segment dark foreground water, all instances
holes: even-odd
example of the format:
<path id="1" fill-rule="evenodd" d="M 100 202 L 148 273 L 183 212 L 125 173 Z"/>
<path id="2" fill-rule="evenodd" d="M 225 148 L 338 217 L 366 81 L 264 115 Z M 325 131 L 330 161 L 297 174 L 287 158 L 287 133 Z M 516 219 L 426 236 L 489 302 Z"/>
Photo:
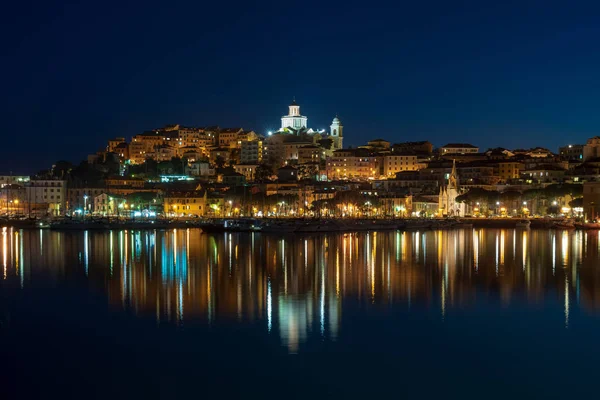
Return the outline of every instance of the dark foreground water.
<path id="1" fill-rule="evenodd" d="M 600 349 L 600 244 L 597 233 L 548 231 L 480 230 L 413 233 L 369 233 L 288 238 L 255 234 L 205 235 L 196 230 L 137 232 L 68 233 L 6 230 L 0 237 L 0 337 L 1 391 L 8 398 L 126 398 L 381 398 L 459 398 L 463 399 L 518 398 L 596 398 Z"/>

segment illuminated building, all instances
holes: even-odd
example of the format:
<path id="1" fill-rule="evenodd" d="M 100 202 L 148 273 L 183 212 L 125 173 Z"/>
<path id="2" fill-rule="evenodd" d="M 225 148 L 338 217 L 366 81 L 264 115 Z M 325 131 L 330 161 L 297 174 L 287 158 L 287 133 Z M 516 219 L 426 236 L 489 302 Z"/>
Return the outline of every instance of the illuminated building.
<path id="1" fill-rule="evenodd" d="M 166 161 L 170 161 L 172 158 L 177 156 L 177 149 L 172 146 L 167 144 L 163 144 L 155 147 L 154 152 L 152 158 L 158 162 Z"/>
<path id="2" fill-rule="evenodd" d="M 251 140 L 249 141 L 242 141 L 240 149 L 240 164 L 258 164 L 262 163 L 263 159 L 263 140 Z"/>
<path id="3" fill-rule="evenodd" d="M 206 177 L 215 175 L 215 170 L 208 161 L 195 161 L 190 164 L 190 171 L 191 175 L 195 176 L 199 176 Z"/>
<path id="4" fill-rule="evenodd" d="M 396 154 L 392 155 L 387 155 L 383 156 L 383 175 L 389 178 L 395 178 L 396 173 L 406 171 L 415 171 L 419 169 L 420 164 L 419 164 L 417 155 L 413 154 Z"/>
<path id="5" fill-rule="evenodd" d="M 283 143 L 284 157 L 285 162 L 294 161 L 298 162 L 299 158 L 299 153 L 301 148 L 312 145 L 312 141 L 288 141 Z"/>
<path id="6" fill-rule="evenodd" d="M 333 156 L 326 158 L 327 177 L 331 180 L 340 179 L 373 179 L 379 176 L 379 166 L 377 161 L 377 157 L 372 154 L 368 149 L 346 149 L 334 151 Z"/>
<path id="7" fill-rule="evenodd" d="M 245 176 L 246 181 L 251 182 L 253 182 L 255 178 L 255 173 L 258 166 L 258 164 L 237 164 L 233 166 L 233 167 L 235 171 L 236 172 Z"/>
<path id="8" fill-rule="evenodd" d="M 465 214 L 465 204 L 457 202 L 456 199 L 459 194 L 459 184 L 458 175 L 456 169 L 456 163 L 453 162 L 452 170 L 448 178 L 448 184 L 440 187 L 438 206 L 440 215 L 457 216 L 461 216 Z"/>
<path id="9" fill-rule="evenodd" d="M 584 145 L 578 144 L 570 144 L 570 145 L 559 147 L 559 155 L 564 159 L 575 161 L 579 161 L 583 160 L 584 156 L 583 157 L 584 149 Z"/>
<path id="10" fill-rule="evenodd" d="M 524 165 L 520 162 L 513 161 L 509 160 L 504 161 L 498 161 L 498 165 L 497 169 L 500 180 L 505 182 L 512 179 L 519 179 L 521 176 L 521 172 Z"/>
<path id="11" fill-rule="evenodd" d="M 298 136 L 309 136 L 311 139 L 309 144 L 316 143 L 323 139 L 331 139 L 333 150 L 341 149 L 343 145 L 343 126 L 338 116 L 335 117 L 332 121 L 329 134 L 328 135 L 325 129 L 315 130 L 307 127 L 307 117 L 300 114 L 300 107 L 295 100 L 289 105 L 288 115 L 281 117 L 281 128 L 275 133 L 286 134 L 292 134 Z M 273 135 L 273 133 L 269 131 L 269 136 Z"/>
<path id="12" fill-rule="evenodd" d="M 234 143 L 234 145 L 237 141 L 238 134 L 241 134 L 243 132 L 243 128 L 227 128 L 221 129 L 218 133 L 218 140 L 217 142 L 219 147 L 225 148 L 230 147 L 230 143 Z"/>
<path id="13" fill-rule="evenodd" d="M 367 146 L 364 146 L 364 147 L 374 151 L 389 151 L 390 149 L 390 142 L 383 139 L 373 139 L 375 140 L 370 140 L 367 142 Z"/>
<path id="14" fill-rule="evenodd" d="M 333 150 L 343 149 L 343 126 L 338 116 L 336 116 L 332 121 L 330 128 L 330 135 L 327 137 L 333 141 Z"/>
<path id="15" fill-rule="evenodd" d="M 165 214 L 175 216 L 193 216 L 200 217 L 205 215 L 206 209 L 206 191 L 182 191 L 180 192 L 169 192 L 164 195 L 163 204 Z"/>
<path id="16" fill-rule="evenodd" d="M 298 163 L 300 164 L 315 163 L 319 163 L 323 158 L 323 151 L 320 147 L 313 145 L 306 145 L 298 148 L 297 152 L 298 156 Z"/>
<path id="17" fill-rule="evenodd" d="M 477 153 L 479 152 L 479 148 L 473 145 L 464 143 L 450 143 L 440 148 L 440 154 L 444 155 L 445 154 L 462 154 Z"/>
<path id="18" fill-rule="evenodd" d="M 55 216 L 63 215 L 66 209 L 67 193 L 66 181 L 62 180 L 48 180 L 32 179 L 26 186 L 26 196 L 30 204 L 29 207 L 34 210 L 36 214 L 40 214 L 44 215 L 49 214 Z"/>
<path id="19" fill-rule="evenodd" d="M 115 153 L 117 152 L 116 150 L 120 145 L 125 144 L 126 144 L 126 141 L 124 137 L 118 137 L 116 138 L 108 140 L 108 144 L 106 150 L 107 152 L 111 152 Z"/>
<path id="20" fill-rule="evenodd" d="M 30 181 L 30 177 L 28 176 L 22 176 L 4 175 L 0 175 L 0 187 L 4 187 L 6 185 L 11 185 L 13 184 L 22 185 Z"/>
<path id="21" fill-rule="evenodd" d="M 595 136 L 595 137 L 588 139 L 586 143 L 583 148 L 583 161 L 586 161 L 600 157 L 600 136 Z"/>
<path id="22" fill-rule="evenodd" d="M 86 205 L 90 208 L 92 208 L 94 198 L 107 191 L 105 188 L 67 188 L 67 210 L 73 211 L 77 209 L 83 209 Z M 88 200 L 86 202 L 83 196 L 87 196 Z"/>
<path id="23" fill-rule="evenodd" d="M 288 131 L 290 130 L 299 131 L 307 128 L 307 117 L 300 114 L 300 107 L 295 100 L 289 105 L 289 110 L 288 115 L 281 117 L 281 126 L 280 131 Z"/>
<path id="24" fill-rule="evenodd" d="M 586 219 L 591 220 L 596 220 L 600 218 L 600 182 L 585 182 L 583 185 L 583 211 Z"/>
<path id="25" fill-rule="evenodd" d="M 125 197 L 120 196 L 113 194 L 105 193 L 101 193 L 90 198 L 88 201 L 89 204 L 93 205 L 93 212 L 95 215 L 110 216 L 118 215 L 120 210 L 121 211 L 125 209 L 126 200 Z M 133 205 L 128 205 L 127 209 L 134 209 Z"/>

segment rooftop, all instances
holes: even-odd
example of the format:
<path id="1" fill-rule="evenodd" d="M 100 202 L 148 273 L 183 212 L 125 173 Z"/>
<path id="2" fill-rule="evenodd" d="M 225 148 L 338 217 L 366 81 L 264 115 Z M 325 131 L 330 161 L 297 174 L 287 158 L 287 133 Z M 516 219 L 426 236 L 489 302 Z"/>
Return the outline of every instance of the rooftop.
<path id="1" fill-rule="evenodd" d="M 478 147 L 471 144 L 465 143 L 449 143 L 441 147 L 444 148 L 478 148 Z"/>

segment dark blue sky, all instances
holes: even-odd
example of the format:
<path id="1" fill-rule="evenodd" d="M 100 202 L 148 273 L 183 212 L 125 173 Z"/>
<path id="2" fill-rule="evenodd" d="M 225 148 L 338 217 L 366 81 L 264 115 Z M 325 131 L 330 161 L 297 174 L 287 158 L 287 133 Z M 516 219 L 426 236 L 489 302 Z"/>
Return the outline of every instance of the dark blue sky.
<path id="1" fill-rule="evenodd" d="M 2 123 L 4 130 L 0 171 L 32 172 L 59 159 L 79 160 L 104 145 L 109 136 L 131 136 L 144 130 L 175 122 L 190 125 L 240 126 L 262 132 L 277 128 L 291 98 L 295 96 L 312 128 L 326 128 L 337 112 L 345 125 L 346 144 L 357 145 L 369 137 L 382 137 L 391 141 L 430 140 L 437 146 L 450 142 L 471 142 L 480 146 L 528 147 L 541 144 L 555 150 L 558 145 L 581 141 L 600 132 L 600 7 L 592 2 L 455 2 L 439 1 L 383 3 L 371 2 L 280 1 L 276 2 L 153 2 L 44 2 L 24 1 L 4 7 L 0 32 L 2 47 Z"/>

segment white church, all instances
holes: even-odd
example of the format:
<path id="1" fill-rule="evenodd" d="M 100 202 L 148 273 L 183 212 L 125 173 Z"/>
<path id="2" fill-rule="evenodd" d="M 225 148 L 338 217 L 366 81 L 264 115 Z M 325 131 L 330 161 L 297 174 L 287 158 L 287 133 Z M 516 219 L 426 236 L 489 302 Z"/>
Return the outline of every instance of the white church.
<path id="1" fill-rule="evenodd" d="M 452 170 L 449 176 L 447 185 L 440 187 L 439 200 L 438 198 L 440 216 L 464 216 L 466 207 L 464 203 L 457 202 L 456 199 L 459 195 L 459 190 L 460 190 L 458 177 L 455 160 L 453 160 Z"/>
<path id="2" fill-rule="evenodd" d="M 329 134 L 324 130 L 314 130 L 311 128 L 307 128 L 308 117 L 300 114 L 300 107 L 294 99 L 290 105 L 288 115 L 281 116 L 281 128 L 275 133 L 284 134 L 303 135 L 314 136 L 318 135 L 322 139 L 331 139 L 333 143 L 333 148 L 337 150 L 343 148 L 343 126 L 337 115 L 332 121 Z"/>

